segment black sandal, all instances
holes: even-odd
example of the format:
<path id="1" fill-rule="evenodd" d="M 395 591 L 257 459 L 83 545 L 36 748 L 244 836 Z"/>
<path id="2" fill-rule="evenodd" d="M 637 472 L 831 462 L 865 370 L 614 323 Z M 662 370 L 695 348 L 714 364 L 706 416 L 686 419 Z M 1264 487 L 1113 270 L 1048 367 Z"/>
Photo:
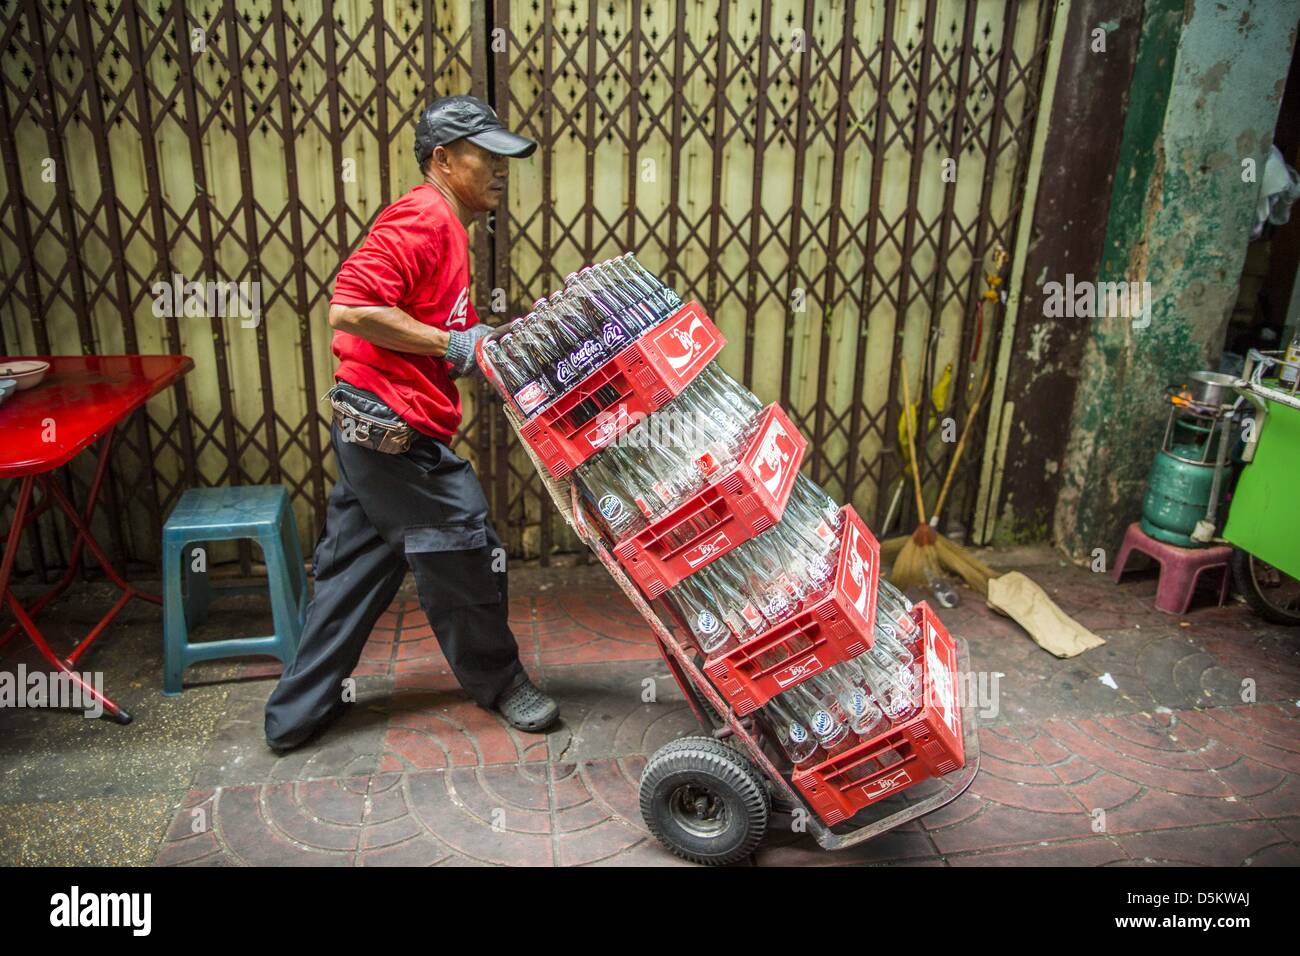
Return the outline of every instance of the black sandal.
<path id="1" fill-rule="evenodd" d="M 497 700 L 495 707 L 514 728 L 526 732 L 541 732 L 555 721 L 560 713 L 555 701 L 534 685 L 526 673 L 521 672 Z"/>

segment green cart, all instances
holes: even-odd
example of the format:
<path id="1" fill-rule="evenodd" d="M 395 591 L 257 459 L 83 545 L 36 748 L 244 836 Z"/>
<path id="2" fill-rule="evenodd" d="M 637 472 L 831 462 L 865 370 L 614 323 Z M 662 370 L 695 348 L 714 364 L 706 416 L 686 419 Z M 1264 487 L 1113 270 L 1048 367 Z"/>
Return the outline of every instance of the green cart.
<path id="1" fill-rule="evenodd" d="M 1245 463 L 1234 490 L 1223 537 L 1237 548 L 1232 570 L 1238 587 L 1252 607 L 1264 618 L 1280 624 L 1300 625 L 1300 401 L 1295 382 L 1285 383 L 1287 371 L 1300 373 L 1294 364 L 1282 361 L 1282 353 L 1250 351 L 1243 377 L 1234 387 L 1256 409 L 1255 425 L 1242 457 Z"/>

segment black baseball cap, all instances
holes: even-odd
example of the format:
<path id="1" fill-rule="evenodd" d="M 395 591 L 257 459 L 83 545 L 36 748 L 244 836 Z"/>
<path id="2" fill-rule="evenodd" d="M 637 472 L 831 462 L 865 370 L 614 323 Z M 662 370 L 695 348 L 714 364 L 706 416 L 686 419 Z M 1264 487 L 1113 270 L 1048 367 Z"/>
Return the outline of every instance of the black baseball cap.
<path id="1" fill-rule="evenodd" d="M 536 150 L 538 142 L 511 132 L 506 129 L 493 109 L 480 99 L 466 94 L 437 98 L 421 114 L 416 124 L 415 154 L 420 167 L 424 168 L 435 147 L 444 146 L 454 141 L 464 138 L 490 152 L 511 157 L 527 157 Z"/>

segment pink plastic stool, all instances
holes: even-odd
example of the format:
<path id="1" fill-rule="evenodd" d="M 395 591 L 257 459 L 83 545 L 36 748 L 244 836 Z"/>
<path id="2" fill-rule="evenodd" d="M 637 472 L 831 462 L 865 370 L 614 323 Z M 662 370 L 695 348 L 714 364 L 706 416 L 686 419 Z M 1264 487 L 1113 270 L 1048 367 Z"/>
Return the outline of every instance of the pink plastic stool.
<path id="1" fill-rule="evenodd" d="M 1217 604 L 1222 605 L 1227 595 L 1229 575 L 1228 567 L 1233 548 L 1222 545 L 1193 549 L 1180 547 L 1156 540 L 1145 533 L 1138 522 L 1133 522 L 1128 528 L 1115 565 L 1114 578 L 1119 583 L 1131 552 L 1136 551 L 1152 558 L 1160 565 L 1160 571 L 1155 606 L 1166 613 L 1181 615 L 1187 612 L 1201 574 L 1206 570 L 1222 569 L 1222 580 Z"/>

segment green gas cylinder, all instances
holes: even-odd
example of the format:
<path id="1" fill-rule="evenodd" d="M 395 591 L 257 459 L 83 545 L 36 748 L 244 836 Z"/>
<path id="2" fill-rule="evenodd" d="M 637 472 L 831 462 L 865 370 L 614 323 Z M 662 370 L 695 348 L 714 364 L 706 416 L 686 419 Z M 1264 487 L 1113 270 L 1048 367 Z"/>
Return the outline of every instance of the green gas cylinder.
<path id="1" fill-rule="evenodd" d="M 1213 461 L 1202 463 L 1204 445 L 1175 443 L 1156 453 L 1150 473 L 1140 521 L 1141 529 L 1155 539 L 1182 547 L 1203 547 L 1203 543 L 1194 542 L 1190 536 L 1198 521 L 1205 517 L 1210 500 L 1215 469 Z"/>

